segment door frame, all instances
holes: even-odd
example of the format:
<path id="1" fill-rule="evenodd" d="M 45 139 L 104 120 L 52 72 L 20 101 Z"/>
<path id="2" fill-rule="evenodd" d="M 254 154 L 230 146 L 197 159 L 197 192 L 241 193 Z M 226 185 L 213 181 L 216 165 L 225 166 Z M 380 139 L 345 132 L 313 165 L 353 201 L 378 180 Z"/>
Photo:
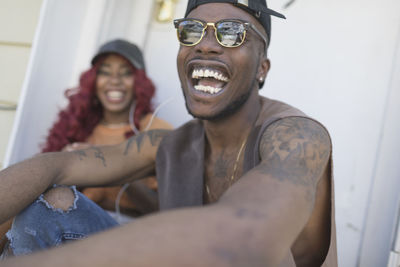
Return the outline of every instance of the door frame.
<path id="1" fill-rule="evenodd" d="M 381 127 L 380 142 L 376 156 L 373 181 L 369 195 L 369 201 L 365 222 L 364 232 L 361 244 L 359 256 L 358 265 L 365 267 L 384 266 L 388 263 L 390 251 L 395 250 L 396 244 L 400 250 L 400 240 L 396 240 L 396 233 L 400 233 L 400 227 L 397 222 L 399 220 L 400 180 L 400 125 L 399 121 L 400 107 L 400 22 L 398 28 L 396 50 L 393 56 L 393 64 L 388 93 L 386 99 L 386 105 Z"/>

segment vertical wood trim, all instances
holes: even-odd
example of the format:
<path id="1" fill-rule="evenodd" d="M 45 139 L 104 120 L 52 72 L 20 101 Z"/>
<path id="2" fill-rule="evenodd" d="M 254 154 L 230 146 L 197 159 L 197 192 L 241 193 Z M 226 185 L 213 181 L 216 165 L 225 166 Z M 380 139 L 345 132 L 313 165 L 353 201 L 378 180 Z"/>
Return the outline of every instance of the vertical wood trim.
<path id="1" fill-rule="evenodd" d="M 367 267 L 386 266 L 388 262 L 390 252 L 392 248 L 393 238 L 395 238 L 397 217 L 398 213 L 400 180 L 400 126 L 399 122 L 400 106 L 400 22 L 398 28 L 397 42 L 393 59 L 393 64 L 388 93 L 386 99 L 385 111 L 382 120 L 380 139 L 374 168 L 373 181 L 369 195 L 368 209 L 366 214 L 363 234 L 359 253 L 359 257 L 357 266 Z"/>

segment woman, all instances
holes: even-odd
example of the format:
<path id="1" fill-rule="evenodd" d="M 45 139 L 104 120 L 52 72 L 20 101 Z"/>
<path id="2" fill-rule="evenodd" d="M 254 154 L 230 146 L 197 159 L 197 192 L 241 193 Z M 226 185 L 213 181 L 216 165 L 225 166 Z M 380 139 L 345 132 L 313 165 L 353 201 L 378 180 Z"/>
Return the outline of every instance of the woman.
<path id="1" fill-rule="evenodd" d="M 137 46 L 124 40 L 117 39 L 106 43 L 99 50 L 92 60 L 92 67 L 81 75 L 79 88 L 66 91 L 66 96 L 69 100 L 69 105 L 59 113 L 58 121 L 52 127 L 41 152 L 48 152 L 64 150 L 68 151 L 85 148 L 91 145 L 110 145 L 122 142 L 139 131 L 158 128 L 172 128 L 170 124 L 153 116 L 151 102 L 155 89 L 151 80 L 147 77 L 142 53 Z M 117 208 L 121 207 L 121 212 L 136 217 L 156 210 L 158 205 L 155 191 L 157 186 L 156 179 L 153 177 L 131 184 L 123 195 Z M 81 191 L 106 210 L 114 210 L 118 193 L 121 191 L 121 187 L 110 187 L 106 188 L 86 188 Z"/>
<path id="2" fill-rule="evenodd" d="M 68 106 L 59 113 L 58 119 L 51 128 L 42 152 L 50 152 L 64 150 L 69 151 L 84 148 L 93 145 L 110 145 L 122 142 L 139 131 L 158 128 L 172 128 L 170 124 L 153 116 L 151 102 L 155 92 L 155 88 L 151 80 L 147 77 L 142 53 L 137 46 L 124 40 L 117 39 L 104 44 L 93 58 L 91 68 L 81 74 L 79 88 L 67 90 L 65 94 L 69 101 Z M 156 191 L 157 183 L 154 177 L 150 177 L 123 187 L 125 191 L 121 196 L 122 186 L 102 188 L 82 188 L 83 193 L 106 210 L 114 211 L 115 207 L 125 214 L 135 217 L 154 211 L 158 209 L 158 203 Z M 0 255 L 6 240 L 4 234 L 10 227 L 13 220 L 9 221 L 0 226 Z M 125 221 L 126 217 L 116 216 L 120 223 Z"/>

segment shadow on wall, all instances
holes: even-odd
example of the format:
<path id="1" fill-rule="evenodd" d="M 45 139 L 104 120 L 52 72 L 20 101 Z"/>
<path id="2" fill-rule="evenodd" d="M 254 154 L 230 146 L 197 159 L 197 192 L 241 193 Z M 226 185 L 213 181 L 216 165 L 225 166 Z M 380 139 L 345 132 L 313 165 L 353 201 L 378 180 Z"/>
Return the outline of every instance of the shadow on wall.
<path id="1" fill-rule="evenodd" d="M 290 1 L 286 3 L 283 7 L 285 9 L 289 8 L 295 1 L 296 0 L 290 0 Z"/>

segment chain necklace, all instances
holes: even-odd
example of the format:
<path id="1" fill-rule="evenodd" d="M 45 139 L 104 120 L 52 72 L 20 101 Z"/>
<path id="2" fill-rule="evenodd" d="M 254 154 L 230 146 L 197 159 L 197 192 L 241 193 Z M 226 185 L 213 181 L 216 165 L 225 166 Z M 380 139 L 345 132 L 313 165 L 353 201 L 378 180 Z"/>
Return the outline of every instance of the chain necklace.
<path id="1" fill-rule="evenodd" d="M 234 165 L 232 174 L 229 180 L 229 184 L 228 188 L 231 186 L 234 181 L 236 177 L 237 171 L 238 166 L 240 157 L 250 135 L 252 130 L 256 124 L 256 122 L 257 122 L 261 112 L 259 111 L 257 115 L 250 128 L 250 131 L 242 143 L 238 152 Z M 209 202 L 211 203 L 212 201 L 213 195 L 212 197 L 211 191 L 206 181 L 205 183 L 205 187 Z M 215 198 L 216 201 L 219 198 Z"/>
<path id="2" fill-rule="evenodd" d="M 240 157 L 244 147 L 247 142 L 248 137 L 249 135 L 244 139 L 244 140 L 242 143 L 237 155 L 234 165 L 232 174 L 229 180 L 229 184 L 228 189 L 232 184 L 232 183 L 235 179 L 235 177 L 237 173 L 237 169 Z M 207 183 L 205 185 L 207 194 L 210 201 L 211 202 L 212 197 L 210 189 Z"/>

